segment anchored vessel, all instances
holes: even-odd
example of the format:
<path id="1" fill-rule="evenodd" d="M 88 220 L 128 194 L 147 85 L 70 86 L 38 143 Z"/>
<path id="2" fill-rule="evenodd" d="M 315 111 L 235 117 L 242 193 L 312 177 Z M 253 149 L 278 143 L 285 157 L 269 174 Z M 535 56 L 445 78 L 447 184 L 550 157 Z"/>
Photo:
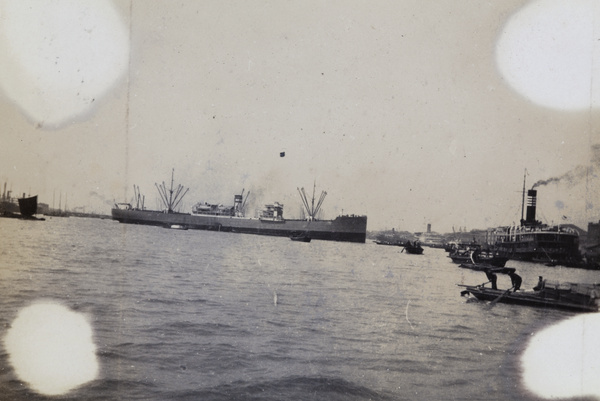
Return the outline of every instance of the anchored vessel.
<path id="1" fill-rule="evenodd" d="M 578 266 L 581 262 L 581 255 L 579 251 L 579 233 L 572 228 L 558 225 L 550 226 L 536 220 L 536 212 L 537 192 L 534 188 L 527 191 L 527 192 L 527 202 L 526 219 L 521 218 L 520 226 L 511 226 L 497 227 L 490 232 L 490 238 L 499 256 L 519 260 L 552 264 L 559 264 L 567 266 Z M 525 198 L 525 191 L 523 191 L 523 201 Z"/>
<path id="2" fill-rule="evenodd" d="M 244 211 L 248 194 L 244 198 L 244 191 L 239 195 L 234 195 L 234 206 L 228 206 L 210 204 L 205 202 L 194 204 L 191 213 L 181 213 L 175 211 L 187 191 L 180 184 L 177 188 L 173 188 L 173 173 L 169 190 L 164 183 L 156 186 L 166 208 L 162 211 L 145 209 L 138 190 L 136 190 L 137 206 L 127 203 L 118 203 L 112 210 L 112 219 L 124 223 L 195 229 L 263 235 L 290 237 L 300 232 L 313 239 L 355 242 L 364 243 L 366 238 L 367 216 L 345 215 L 339 216 L 332 220 L 321 220 L 316 218 L 327 192 L 323 192 L 316 206 L 313 192 L 312 204 L 310 203 L 303 188 L 298 190 L 302 199 L 307 215 L 307 219 L 284 219 L 283 214 L 283 204 L 276 202 L 272 204 L 267 204 L 257 217 L 246 217 Z"/>

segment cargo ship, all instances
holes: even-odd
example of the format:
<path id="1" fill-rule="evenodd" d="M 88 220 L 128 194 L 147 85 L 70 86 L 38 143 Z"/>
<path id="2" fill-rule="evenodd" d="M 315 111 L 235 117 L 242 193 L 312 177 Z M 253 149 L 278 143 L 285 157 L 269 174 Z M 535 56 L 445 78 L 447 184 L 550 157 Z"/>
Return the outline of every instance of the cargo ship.
<path id="1" fill-rule="evenodd" d="M 322 192 L 320 198 L 315 206 L 314 190 L 312 199 L 309 200 L 303 188 L 298 190 L 305 209 L 306 219 L 285 219 L 283 212 L 283 204 L 276 202 L 266 205 L 256 217 L 245 217 L 245 206 L 249 193 L 244 198 L 244 192 L 234 196 L 234 206 L 226 206 L 201 202 L 194 205 L 190 213 L 175 212 L 187 192 L 181 185 L 173 188 L 173 173 L 170 188 L 165 187 L 164 181 L 161 185 L 156 184 L 164 209 L 160 210 L 148 210 L 144 208 L 142 198 L 136 189 L 136 206 L 129 203 L 117 203 L 111 211 L 112 219 L 122 223 L 151 225 L 169 228 L 206 230 L 262 235 L 292 237 L 301 233 L 313 239 L 364 243 L 366 238 L 367 216 L 341 215 L 332 220 L 322 220 L 317 217 L 327 192 Z"/>
<path id="2" fill-rule="evenodd" d="M 510 259 L 541 263 L 551 266 L 558 265 L 577 267 L 581 266 L 582 258 L 579 249 L 579 233 L 571 227 L 563 225 L 548 225 L 536 220 L 537 191 L 533 189 L 527 190 L 527 206 L 525 219 L 523 219 L 523 210 L 525 202 L 525 187 L 523 191 L 522 217 L 519 225 L 499 227 L 491 230 L 488 241 L 493 244 L 498 255 L 506 257 Z"/>

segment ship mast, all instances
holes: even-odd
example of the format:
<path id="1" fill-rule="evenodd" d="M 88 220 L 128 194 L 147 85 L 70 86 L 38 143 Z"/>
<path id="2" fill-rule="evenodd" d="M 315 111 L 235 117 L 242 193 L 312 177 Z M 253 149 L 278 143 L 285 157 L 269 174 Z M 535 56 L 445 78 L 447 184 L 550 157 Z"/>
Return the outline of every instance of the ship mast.
<path id="1" fill-rule="evenodd" d="M 247 192 L 245 198 L 244 196 L 244 188 L 242 191 L 242 197 L 243 201 L 240 207 L 240 210 L 243 217 L 245 214 L 245 209 L 248 198 L 250 194 L 250 191 Z"/>
<path id="2" fill-rule="evenodd" d="M 313 191 L 312 200 L 309 206 L 308 198 L 305 192 L 304 188 L 297 188 L 298 191 L 303 202 L 304 207 L 308 215 L 308 220 L 315 220 L 318 213 L 327 194 L 325 191 L 322 191 L 319 199 L 315 207 L 315 198 L 316 180 L 313 187 Z"/>
<path id="3" fill-rule="evenodd" d="M 155 184 L 160 194 L 161 200 L 166 207 L 168 213 L 173 213 L 178 206 L 185 195 L 189 190 L 189 188 L 182 192 L 185 188 L 181 185 L 178 185 L 176 189 L 173 188 L 174 182 L 174 170 L 173 168 L 170 188 L 168 190 L 163 180 L 162 185 Z"/>
<path id="4" fill-rule="evenodd" d="M 523 225 L 524 217 L 524 212 L 525 198 L 526 184 L 526 180 L 527 170 L 525 169 L 524 173 L 524 177 L 522 195 L 522 201 L 521 220 L 521 225 Z"/>
<path id="5" fill-rule="evenodd" d="M 521 224 L 523 224 L 523 219 L 524 215 L 523 214 L 525 210 L 525 181 L 527 177 L 527 169 L 525 169 L 525 173 L 523 175 L 523 194 L 521 200 Z"/>
<path id="6" fill-rule="evenodd" d="M 312 202 L 312 207 L 311 205 L 313 212 L 314 210 L 314 203 L 315 197 L 316 185 L 316 181 L 315 179 L 313 187 Z M 316 217 L 313 215 L 311 215 L 312 218 Z"/>
<path id="7" fill-rule="evenodd" d="M 134 193 L 136 204 L 136 209 L 143 210 L 144 210 L 144 206 L 145 196 L 141 195 L 141 194 L 139 186 L 133 185 Z"/>

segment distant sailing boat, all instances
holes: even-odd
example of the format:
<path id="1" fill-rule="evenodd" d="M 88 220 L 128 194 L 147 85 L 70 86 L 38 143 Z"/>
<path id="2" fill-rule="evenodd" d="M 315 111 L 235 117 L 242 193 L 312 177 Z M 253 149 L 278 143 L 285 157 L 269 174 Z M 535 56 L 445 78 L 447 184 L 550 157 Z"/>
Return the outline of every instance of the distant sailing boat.
<path id="1" fill-rule="evenodd" d="M 23 194 L 23 197 L 18 199 L 19 208 L 20 212 L 23 217 L 31 217 L 37 213 L 37 195 L 28 197 L 25 197 L 25 194 Z"/>
<path id="2" fill-rule="evenodd" d="M 38 206 L 38 201 L 37 203 L 38 196 L 28 196 L 24 193 L 22 197 L 16 199 L 10 197 L 10 193 L 5 190 L 0 199 L 0 217 L 34 220 L 38 220 L 42 221 L 46 219 L 42 218 L 38 218 L 34 216 L 37 212 Z M 18 209 L 19 213 L 16 213 Z"/>

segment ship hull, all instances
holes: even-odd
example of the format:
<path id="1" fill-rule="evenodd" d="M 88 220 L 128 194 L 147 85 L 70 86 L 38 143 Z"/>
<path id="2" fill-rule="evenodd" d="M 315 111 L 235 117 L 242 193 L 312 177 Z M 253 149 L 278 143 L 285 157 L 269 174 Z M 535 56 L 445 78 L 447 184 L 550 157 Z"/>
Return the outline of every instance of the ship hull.
<path id="1" fill-rule="evenodd" d="M 168 227 L 175 225 L 193 229 L 240 233 L 260 235 L 289 237 L 297 232 L 306 232 L 313 239 L 364 243 L 366 239 L 366 232 L 367 216 L 340 216 L 333 220 L 276 220 L 270 221 L 257 218 L 248 218 L 229 216 L 213 216 L 184 213 L 165 213 L 157 211 L 141 210 L 129 210 L 113 208 L 112 213 L 112 219 L 122 223 L 150 225 Z"/>
<path id="2" fill-rule="evenodd" d="M 513 260 L 519 260 L 533 262 L 550 262 L 563 264 L 576 263 L 581 260 L 579 249 L 579 237 L 574 233 L 558 231 L 529 232 L 506 237 L 501 241 L 495 243 L 498 254 Z"/>

